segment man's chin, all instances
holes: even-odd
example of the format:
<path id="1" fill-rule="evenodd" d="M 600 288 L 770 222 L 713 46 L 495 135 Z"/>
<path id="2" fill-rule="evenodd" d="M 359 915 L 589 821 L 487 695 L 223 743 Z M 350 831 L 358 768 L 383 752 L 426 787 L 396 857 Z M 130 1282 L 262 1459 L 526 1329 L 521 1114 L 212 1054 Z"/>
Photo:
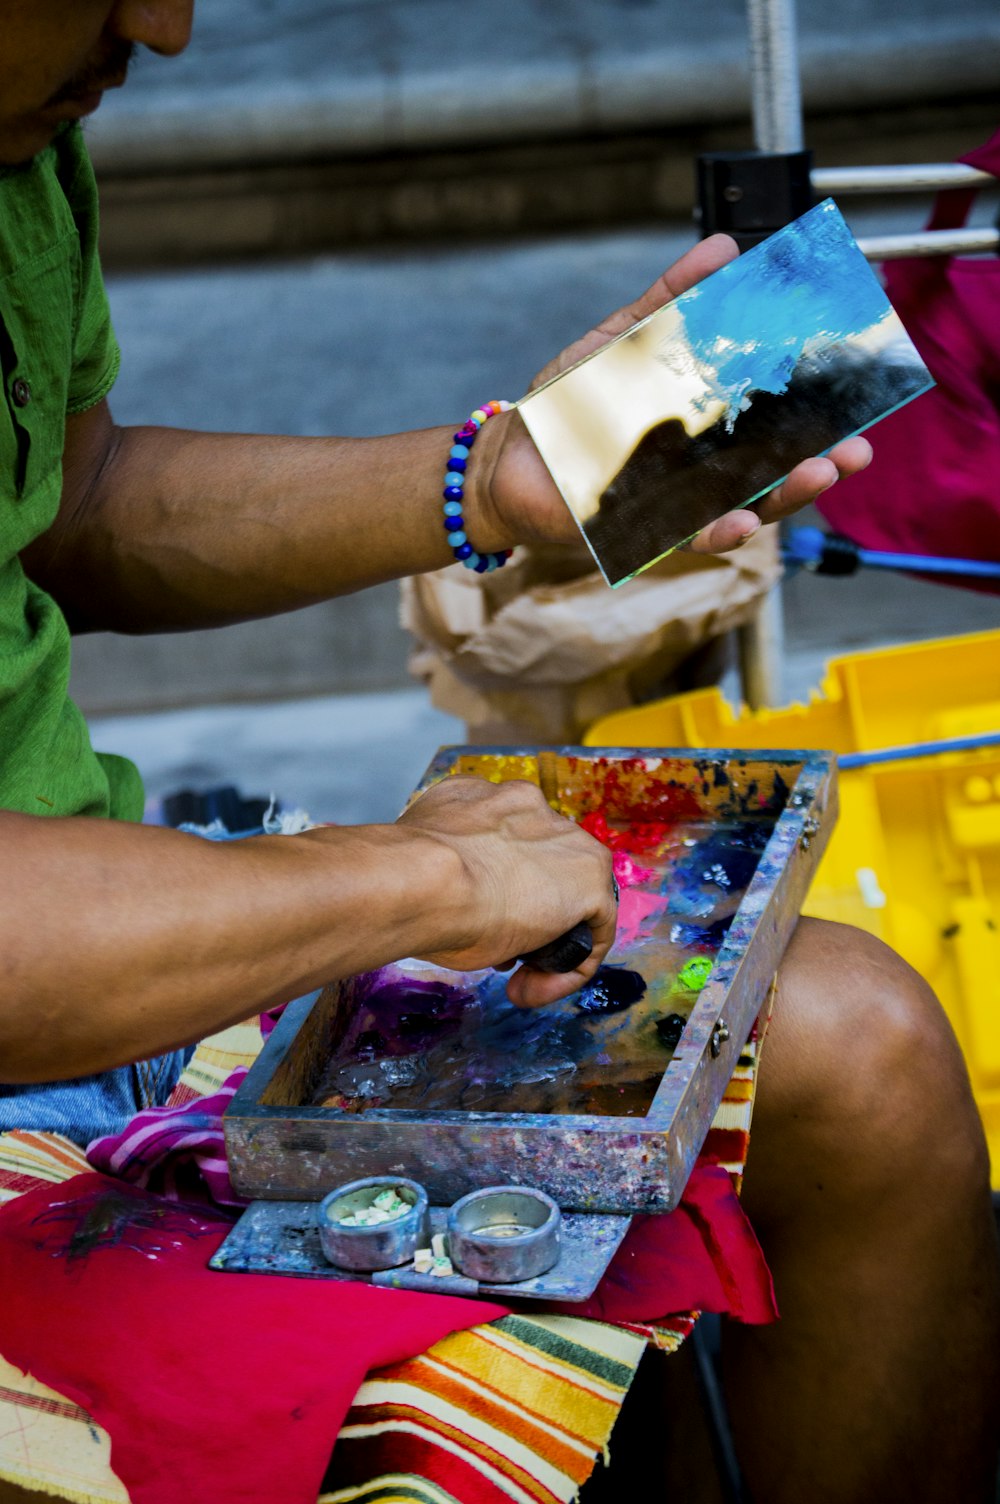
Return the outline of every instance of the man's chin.
<path id="1" fill-rule="evenodd" d="M 0 119 L 0 167 L 13 167 L 27 164 L 50 144 L 65 125 L 92 113 L 100 102 L 101 95 L 89 100 L 48 108 L 31 116 L 7 122 Z M 90 107 L 82 108 L 83 103 Z"/>

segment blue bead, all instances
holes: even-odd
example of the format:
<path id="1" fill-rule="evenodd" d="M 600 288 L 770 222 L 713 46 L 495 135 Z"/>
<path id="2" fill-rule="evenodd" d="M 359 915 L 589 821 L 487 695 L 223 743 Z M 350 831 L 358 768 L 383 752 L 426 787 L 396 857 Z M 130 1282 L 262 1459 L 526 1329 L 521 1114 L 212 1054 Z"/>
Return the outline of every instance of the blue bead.
<path id="1" fill-rule="evenodd" d="M 467 459 L 458 458 L 451 455 L 449 458 L 449 470 L 465 473 L 467 467 Z"/>
<path id="2" fill-rule="evenodd" d="M 453 516 L 460 515 L 462 510 L 462 504 L 457 501 L 449 501 L 444 503 L 443 511 L 445 516 Z"/>
<path id="3" fill-rule="evenodd" d="M 497 556 L 497 568 L 503 568 L 508 561 L 508 555 L 504 553 Z"/>
<path id="4" fill-rule="evenodd" d="M 463 488 L 459 486 L 446 486 L 442 493 L 445 500 L 449 500 L 462 501 L 464 493 Z"/>
<path id="5" fill-rule="evenodd" d="M 459 530 L 454 532 L 450 532 L 448 538 L 448 542 L 453 549 L 464 545 L 467 541 L 467 536 L 464 531 Z"/>
<path id="6" fill-rule="evenodd" d="M 474 568 L 477 573 L 483 573 L 488 571 L 489 567 L 489 556 L 480 557 Z"/>
<path id="7" fill-rule="evenodd" d="M 467 560 L 474 552 L 472 546 L 465 540 L 461 545 L 455 548 L 454 552 L 456 559 L 463 561 Z"/>
<path id="8" fill-rule="evenodd" d="M 445 476 L 445 485 L 461 487 L 464 485 L 464 474 L 449 469 Z"/>
<path id="9" fill-rule="evenodd" d="M 444 517 L 444 528 L 449 533 L 463 529 L 465 525 L 464 520 L 461 515 L 452 515 Z"/>
<path id="10" fill-rule="evenodd" d="M 461 445 L 471 449 L 476 437 L 476 433 L 468 434 L 457 432 L 453 436 L 453 440 L 456 445 Z"/>
<path id="11" fill-rule="evenodd" d="M 489 554 L 487 557 L 487 572 L 492 572 L 498 567 L 499 559 L 497 555 Z"/>
<path id="12" fill-rule="evenodd" d="M 449 452 L 449 458 L 466 460 L 469 456 L 470 451 L 467 444 L 461 442 L 454 445 Z"/>
<path id="13" fill-rule="evenodd" d="M 474 569 L 478 570 L 478 567 L 481 562 L 480 555 L 473 550 L 468 557 L 464 558 L 462 562 L 464 566 L 469 569 Z"/>

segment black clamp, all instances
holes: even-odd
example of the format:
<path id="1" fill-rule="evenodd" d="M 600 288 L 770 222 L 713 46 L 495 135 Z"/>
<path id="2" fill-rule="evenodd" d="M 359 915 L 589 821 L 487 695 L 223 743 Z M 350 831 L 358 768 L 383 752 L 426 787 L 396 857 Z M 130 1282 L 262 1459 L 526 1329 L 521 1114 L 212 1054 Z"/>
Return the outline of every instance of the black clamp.
<path id="1" fill-rule="evenodd" d="M 811 181 L 812 151 L 803 149 L 791 152 L 736 151 L 704 153 L 697 160 L 697 216 L 703 237 L 720 231 L 734 236 L 742 252 L 758 243 L 811 208 L 815 201 Z"/>

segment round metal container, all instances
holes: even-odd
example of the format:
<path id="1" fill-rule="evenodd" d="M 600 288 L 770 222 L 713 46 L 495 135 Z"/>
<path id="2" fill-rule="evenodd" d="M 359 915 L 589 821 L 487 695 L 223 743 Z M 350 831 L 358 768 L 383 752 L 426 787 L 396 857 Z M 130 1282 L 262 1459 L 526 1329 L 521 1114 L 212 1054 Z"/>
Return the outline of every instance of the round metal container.
<path id="1" fill-rule="evenodd" d="M 427 1194 L 423 1187 L 414 1181 L 396 1176 L 368 1177 L 348 1183 L 332 1191 L 320 1202 L 317 1213 L 320 1241 L 324 1255 L 332 1265 L 358 1272 L 370 1272 L 394 1267 L 411 1261 L 417 1249 L 430 1244 Z M 410 1210 L 384 1222 L 368 1226 L 345 1226 L 339 1221 L 343 1216 L 371 1206 L 376 1196 L 388 1188 L 394 1189 L 400 1198 L 410 1203 Z"/>
<path id="2" fill-rule="evenodd" d="M 497 1186 L 472 1192 L 454 1204 L 448 1215 L 448 1251 L 454 1266 L 464 1274 L 485 1283 L 513 1283 L 538 1276 L 553 1267 L 559 1258 L 561 1215 L 559 1208 L 549 1196 L 533 1188 Z"/>

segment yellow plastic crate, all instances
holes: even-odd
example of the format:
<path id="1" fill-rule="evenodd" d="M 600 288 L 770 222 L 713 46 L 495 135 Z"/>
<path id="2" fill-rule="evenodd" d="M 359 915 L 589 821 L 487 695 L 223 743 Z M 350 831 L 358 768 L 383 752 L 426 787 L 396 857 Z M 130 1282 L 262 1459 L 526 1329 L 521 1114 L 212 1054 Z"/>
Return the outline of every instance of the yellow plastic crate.
<path id="1" fill-rule="evenodd" d="M 990 1145 L 994 1187 L 1000 1190 L 1000 747 L 995 747 L 841 772 L 841 817 L 802 912 L 858 925 L 881 938 L 903 955 L 932 985 L 948 1013 L 963 1048 Z M 832 749 L 839 754 L 1000 731 L 1000 631 L 934 640 L 834 659 L 810 704 L 758 711 L 733 710 L 717 689 L 698 691 L 601 718 L 586 733 L 586 745 Z"/>

